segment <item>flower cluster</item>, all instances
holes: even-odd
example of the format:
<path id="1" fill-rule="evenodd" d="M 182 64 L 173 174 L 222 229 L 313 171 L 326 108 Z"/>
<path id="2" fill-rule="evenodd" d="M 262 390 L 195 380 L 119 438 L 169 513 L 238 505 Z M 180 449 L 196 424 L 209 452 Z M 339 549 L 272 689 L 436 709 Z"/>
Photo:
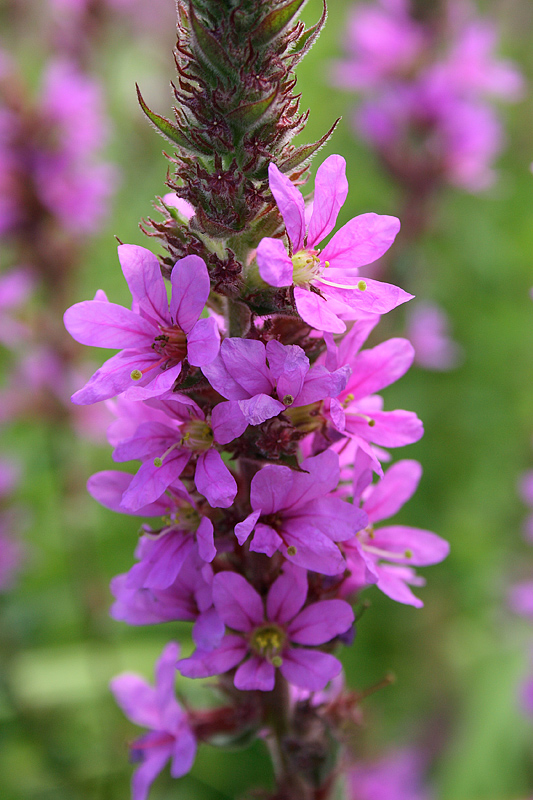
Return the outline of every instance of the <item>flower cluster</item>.
<path id="1" fill-rule="evenodd" d="M 493 98 L 510 102 L 520 98 L 523 86 L 521 76 L 514 65 L 495 56 L 496 32 L 491 23 L 473 16 L 472 11 L 459 3 L 423 4 L 422 10 L 410 0 L 378 0 L 358 5 L 350 17 L 346 39 L 346 58 L 335 65 L 333 78 L 336 85 L 359 92 L 365 98 L 354 115 L 355 130 L 374 147 L 390 171 L 400 180 L 422 189 L 445 181 L 472 192 L 487 188 L 495 178 L 492 163 L 502 147 L 501 125 L 491 103 Z"/>
<path id="2" fill-rule="evenodd" d="M 72 397 L 81 406 L 104 401 L 116 416 L 107 433 L 115 462 L 140 462 L 135 473 L 113 470 L 97 473 L 87 483 L 91 495 L 109 509 L 144 518 L 132 568 L 112 580 L 112 616 L 135 626 L 173 621 L 192 621 L 193 652 L 179 659 L 177 645 L 167 645 L 158 664 L 155 690 L 135 675 L 120 675 L 111 686 L 127 715 L 150 731 L 132 745 L 132 758 L 140 764 L 133 778 L 133 800 L 145 800 L 151 782 L 169 759 L 176 778 L 191 768 L 197 742 L 239 742 L 251 733 L 268 739 L 279 766 L 275 797 L 329 797 L 335 780 L 335 756 L 342 727 L 354 720 L 355 699 L 341 688 L 330 703 L 328 682 L 338 680 L 343 667 L 333 651 L 355 635 L 353 602 L 372 584 L 397 602 L 422 606 L 409 587 L 424 583 L 414 569 L 443 560 L 449 546 L 434 533 L 401 525 L 375 525 L 394 515 L 415 490 L 422 472 L 417 462 L 402 460 L 383 472 L 386 450 L 418 441 L 424 428 L 414 412 L 385 409 L 379 392 L 407 372 L 415 353 L 407 340 L 395 338 L 361 350 L 380 317 L 412 297 L 398 287 L 368 278 L 361 271 L 389 249 L 400 227 L 397 218 L 367 212 L 354 218 L 329 238 L 348 192 L 344 158 L 332 154 L 317 170 L 312 208 L 299 191 L 303 162 L 318 146 L 296 150 L 286 142 L 301 123 L 288 74 L 314 33 L 289 24 L 302 3 L 241 3 L 237 15 L 229 2 L 179 3 L 177 66 L 190 128 L 163 119 L 140 103 L 152 122 L 178 146 L 176 195 L 162 198 L 165 223 L 153 223 L 169 254 L 159 260 L 143 246 L 119 245 L 119 260 L 132 297 L 131 309 L 110 302 L 103 291 L 65 311 L 64 322 L 71 336 L 81 344 L 118 350 Z M 181 709 L 173 695 L 174 672 L 190 678 L 216 677 L 227 704 L 215 709 Z M 225 102 L 233 104 L 224 119 L 221 111 Z M 249 41 L 245 55 L 237 48 Z"/>
<path id="3" fill-rule="evenodd" d="M 117 416 L 108 433 L 115 461 L 141 461 L 136 475 L 111 470 L 94 475 L 87 484 L 92 495 L 111 510 L 162 520 L 144 526 L 134 567 L 113 581 L 113 616 L 135 625 L 174 620 L 194 620 L 195 653 L 173 665 L 186 677 L 230 676 L 235 690 L 273 692 L 277 672 L 295 688 L 318 692 L 341 671 L 341 664 L 330 651 L 332 644 L 349 637 L 355 619 L 350 601 L 372 583 L 396 601 L 422 606 L 408 586 L 422 584 L 413 567 L 437 563 L 447 555 L 447 543 L 431 532 L 399 525 L 375 527 L 376 523 L 395 514 L 416 489 L 422 471 L 416 461 L 400 461 L 383 474 L 383 448 L 402 446 L 418 440 L 424 429 L 414 413 L 402 410 L 384 411 L 379 391 L 406 373 L 414 357 L 408 341 L 394 338 L 369 349 L 360 349 L 381 314 L 409 297 L 396 287 L 355 278 L 359 267 L 379 256 L 392 240 L 398 221 L 369 214 L 354 219 L 336 234 L 321 254 L 311 246 L 333 227 L 345 186 L 344 161 L 331 155 L 319 169 L 307 248 L 303 249 L 302 195 L 271 165 L 271 185 L 290 236 L 293 256 L 287 256 L 281 239 L 262 238 L 249 270 L 277 285 L 278 267 L 285 285 L 294 285 L 295 311 L 301 316 L 299 344 L 284 344 L 274 332 L 275 317 L 256 321 L 245 337 L 225 336 L 210 300 L 210 278 L 204 260 L 193 254 L 177 261 L 170 277 L 170 300 L 155 256 L 140 246 L 120 245 L 119 259 L 132 296 L 131 310 L 113 303 L 99 290 L 94 300 L 78 303 L 65 312 L 65 326 L 76 340 L 86 345 L 120 348 L 72 398 L 79 405 L 106 399 Z M 174 753 L 175 729 L 185 730 L 181 711 L 170 714 L 157 762 L 158 766 Z M 140 787 L 156 762 L 154 751 L 143 760 L 143 747 L 134 743 L 135 756 L 144 761 L 133 784 Z M 121 678 L 113 687 L 126 710 L 133 707 L 134 682 Z M 137 711 L 132 717 L 156 731 L 162 726 L 160 709 L 153 721 Z M 337 341 L 329 327 L 346 330 L 346 320 L 352 328 Z M 186 758 L 173 761 L 172 774 L 180 775 L 191 745 Z M 137 787 L 135 799 L 145 796 Z"/>

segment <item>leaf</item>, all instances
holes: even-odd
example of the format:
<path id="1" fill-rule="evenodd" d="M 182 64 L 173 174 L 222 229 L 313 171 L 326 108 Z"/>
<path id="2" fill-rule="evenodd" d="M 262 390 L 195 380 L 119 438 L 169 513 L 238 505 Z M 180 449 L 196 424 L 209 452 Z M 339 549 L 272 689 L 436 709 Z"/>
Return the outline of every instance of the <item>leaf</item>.
<path id="1" fill-rule="evenodd" d="M 303 32 L 293 50 L 287 57 L 291 62 L 291 69 L 294 69 L 295 65 L 301 61 L 317 40 L 327 20 L 327 11 L 326 0 L 323 0 L 323 11 L 320 19 L 314 26 Z"/>
<path id="2" fill-rule="evenodd" d="M 191 6 L 190 15 L 192 30 L 197 42 L 202 52 L 215 70 L 225 76 L 231 76 L 233 72 L 233 66 L 224 49 L 215 37 L 211 34 L 209 30 L 202 25 L 195 14 Z"/>
<path id="3" fill-rule="evenodd" d="M 250 35 L 252 41 L 256 44 L 266 44 L 279 35 L 301 9 L 307 0 L 290 0 L 288 3 L 270 12 Z"/>
<path id="4" fill-rule="evenodd" d="M 277 88 L 272 94 L 265 98 L 260 100 L 238 106 L 226 115 L 226 120 L 231 123 L 232 122 L 240 123 L 243 127 L 249 128 L 259 121 L 276 99 L 277 95 Z"/>
<path id="5" fill-rule="evenodd" d="M 190 141 L 167 119 L 151 111 L 144 101 L 139 88 L 136 83 L 137 96 L 142 109 L 145 114 L 158 131 L 167 139 L 171 142 L 189 150 L 194 149 Z"/>
<path id="6" fill-rule="evenodd" d="M 301 146 L 297 148 L 285 159 L 278 164 L 280 170 L 284 173 L 290 172 L 300 166 L 305 162 L 310 160 L 322 147 L 329 139 L 339 123 L 341 118 L 338 118 L 331 127 L 317 142 L 310 144 Z"/>

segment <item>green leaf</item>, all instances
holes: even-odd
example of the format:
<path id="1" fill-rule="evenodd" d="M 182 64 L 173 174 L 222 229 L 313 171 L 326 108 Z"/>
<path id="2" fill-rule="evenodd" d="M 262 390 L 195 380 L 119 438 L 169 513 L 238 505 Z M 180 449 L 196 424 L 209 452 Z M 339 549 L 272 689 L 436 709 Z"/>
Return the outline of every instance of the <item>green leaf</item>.
<path id="1" fill-rule="evenodd" d="M 291 0 L 285 5 L 271 11 L 251 34 L 252 41 L 256 44 L 266 44 L 278 36 L 281 32 L 291 21 L 301 9 L 307 0 Z"/>
<path id="2" fill-rule="evenodd" d="M 277 96 L 277 88 L 271 95 L 263 99 L 249 103 L 243 104 L 229 112 L 226 116 L 226 120 L 231 123 L 238 123 L 243 127 L 247 128 L 252 127 L 260 120 L 275 100 Z"/>
<path id="3" fill-rule="evenodd" d="M 301 146 L 297 148 L 285 159 L 278 163 L 279 170 L 284 173 L 288 173 L 297 168 L 305 164 L 320 150 L 329 139 L 340 121 L 341 118 L 338 118 L 331 127 L 317 142 L 310 144 Z"/>
<path id="4" fill-rule="evenodd" d="M 320 19 L 315 25 L 302 33 L 292 51 L 288 57 L 291 61 L 291 68 L 294 69 L 295 65 L 301 61 L 317 40 L 321 33 L 327 19 L 327 11 L 326 0 L 323 0 L 323 11 Z"/>
<path id="5" fill-rule="evenodd" d="M 223 47 L 213 35 L 200 23 L 191 6 L 190 11 L 190 18 L 193 32 L 198 45 L 203 54 L 216 72 L 225 76 L 231 76 L 234 72 L 234 68 Z"/>
<path id="6" fill-rule="evenodd" d="M 144 101 L 139 88 L 136 83 L 137 96 L 142 109 L 145 114 L 158 131 L 167 139 L 171 142 L 189 150 L 195 150 L 191 143 L 180 131 L 180 130 L 167 119 L 151 111 Z"/>

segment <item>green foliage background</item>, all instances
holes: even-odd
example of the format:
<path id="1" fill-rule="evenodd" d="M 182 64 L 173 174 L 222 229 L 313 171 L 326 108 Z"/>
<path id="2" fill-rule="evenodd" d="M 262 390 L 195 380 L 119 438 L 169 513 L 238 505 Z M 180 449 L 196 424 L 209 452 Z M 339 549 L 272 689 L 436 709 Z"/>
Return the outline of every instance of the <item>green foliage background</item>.
<path id="1" fill-rule="evenodd" d="M 355 644 L 343 654 L 349 686 L 364 690 L 392 670 L 398 682 L 364 701 L 365 721 L 355 744 L 361 756 L 373 758 L 389 747 L 422 742 L 432 756 L 431 778 L 438 800 L 524 800 L 533 793 L 533 722 L 521 714 L 517 697 L 519 681 L 527 674 L 531 631 L 506 610 L 508 582 L 533 575 L 533 551 L 521 540 L 520 527 L 525 511 L 515 492 L 518 475 L 533 464 L 533 306 L 528 292 L 533 282 L 533 175 L 532 100 L 530 90 L 522 103 L 503 111 L 510 139 L 495 188 L 477 197 L 449 189 L 442 198 L 432 232 L 403 256 L 402 270 L 423 275 L 424 296 L 437 300 L 450 313 L 455 337 L 466 352 L 463 365 L 451 373 L 431 373 L 414 368 L 398 385 L 384 391 L 386 407 L 414 409 L 425 422 L 424 440 L 393 455 L 419 459 L 425 468 L 420 489 L 398 520 L 437 531 L 451 542 L 451 556 L 441 566 L 425 569 L 424 610 L 397 605 L 374 590 L 366 592 L 373 603 L 360 622 Z M 130 628 L 107 617 L 110 577 L 129 568 L 137 536 L 137 520 L 108 512 L 89 499 L 83 486 L 90 472 L 113 467 L 109 448 L 81 442 L 66 429 L 37 420 L 18 423 L 2 432 L 3 449 L 25 465 L 25 479 L 17 494 L 29 515 L 27 566 L 15 590 L 0 600 L 0 796 L 5 800 L 120 800 L 130 795 L 126 743 L 139 733 L 114 705 L 107 688 L 110 677 L 123 670 L 139 671 L 151 678 L 154 660 L 169 637 L 181 641 L 185 651 L 191 648 L 188 625 Z M 137 222 L 151 212 L 151 198 L 164 192 L 165 160 L 161 154 L 162 142 L 144 121 L 135 100 L 136 79 L 153 109 L 167 115 L 171 103 L 167 83 L 172 76 L 172 29 L 160 41 L 134 40 L 119 29 L 104 43 L 97 66 L 105 82 L 116 133 L 110 155 L 120 166 L 122 178 L 114 209 L 104 233 L 87 251 L 73 301 L 85 299 L 102 287 L 115 302 L 129 301 L 115 252 L 114 233 L 123 241 L 147 245 Z M 336 151 L 347 158 L 350 193 L 339 222 L 365 211 L 397 214 L 399 194 L 364 145 L 354 139 L 349 126 L 353 97 L 327 86 L 328 61 L 339 55 L 349 2 L 331 0 L 327 29 L 298 72 L 303 106 L 312 109 L 305 140 L 317 139 L 338 115 L 345 118 L 321 157 Z M 261 742 L 245 751 L 232 752 L 202 748 L 192 774 L 176 784 L 165 774 L 154 785 L 153 800 L 226 800 L 269 778 L 269 764 Z M 503 25 L 505 53 L 519 61 L 531 85 L 533 78 L 533 10 L 527 0 L 483 4 Z M 14 43 L 30 80 L 36 80 L 40 65 L 32 31 Z M 204 700 L 210 690 L 181 678 L 179 690 Z M 313 23 L 320 13 L 321 0 L 310 0 L 302 17 Z M 376 331 L 382 339 L 402 324 L 399 314 Z"/>

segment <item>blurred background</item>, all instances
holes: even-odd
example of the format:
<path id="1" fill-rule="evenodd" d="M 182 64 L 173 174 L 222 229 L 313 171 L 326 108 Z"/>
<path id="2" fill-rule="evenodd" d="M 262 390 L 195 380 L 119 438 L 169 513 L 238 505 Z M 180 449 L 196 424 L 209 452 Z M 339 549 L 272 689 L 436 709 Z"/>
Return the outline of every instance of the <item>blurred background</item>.
<path id="1" fill-rule="evenodd" d="M 82 18 L 83 3 L 63 0 L 0 0 L 0 136 L 0 196 L 13 179 L 6 155 L 16 116 L 21 144 L 44 148 L 53 92 L 49 63 L 69 64 L 94 84 L 82 85 L 79 109 L 57 104 L 56 117 L 84 140 L 79 148 L 93 159 L 86 168 L 92 181 L 103 166 L 100 185 L 92 187 L 96 211 L 86 210 L 86 176 L 66 190 L 67 178 L 52 199 L 31 196 L 30 219 L 0 227 L 0 296 L 1 552 L 8 562 L 0 600 L 0 796 L 5 800 L 118 800 L 129 796 L 128 743 L 139 731 L 121 715 L 108 690 L 109 679 L 122 670 L 138 671 L 151 680 L 155 660 L 169 637 L 191 650 L 188 624 L 133 628 L 108 617 L 110 578 L 130 568 L 139 522 L 102 509 L 85 492 L 88 475 L 114 466 L 105 439 L 106 410 L 81 415 L 68 408 L 67 397 L 108 354 L 81 352 L 62 334 L 61 315 L 66 307 L 104 289 L 111 301 L 127 304 L 130 298 L 118 264 L 115 239 L 150 246 L 138 223 L 153 213 L 152 200 L 165 192 L 165 144 L 148 125 L 136 102 L 135 81 L 153 110 L 170 115 L 174 33 L 174 0 L 101 0 Z M 528 510 L 517 489 L 521 475 L 533 466 L 533 178 L 530 168 L 533 157 L 533 7 L 529 0 L 488 0 L 476 6 L 499 30 L 501 56 L 516 61 L 526 83 L 519 101 L 496 105 L 507 139 L 496 165 L 496 180 L 482 191 L 472 192 L 443 183 L 431 204 L 430 220 L 414 236 L 399 234 L 394 266 L 397 282 L 444 312 L 457 349 L 450 369 L 428 369 L 416 364 L 399 383 L 384 391 L 385 407 L 415 410 L 425 424 L 425 438 L 393 456 L 419 459 L 425 471 L 418 492 L 397 518 L 399 522 L 433 530 L 451 542 L 451 555 L 442 565 L 423 570 L 429 585 L 419 591 L 425 609 L 398 605 L 372 588 L 365 593 L 371 604 L 359 623 L 355 644 L 342 652 L 349 686 L 364 691 L 393 671 L 397 682 L 366 698 L 355 746 L 360 759 L 373 760 L 395 748 L 421 747 L 429 784 L 437 800 L 525 800 L 533 794 L 533 720 L 521 708 L 520 685 L 533 670 L 531 623 L 512 614 L 507 601 L 510 585 L 533 577 L 533 550 L 521 533 Z M 338 224 L 366 210 L 401 216 L 406 194 L 368 143 L 355 134 L 351 121 L 361 95 L 331 86 L 332 63 L 345 55 L 347 20 L 354 0 L 330 0 L 328 26 L 297 72 L 303 107 L 312 110 L 302 142 L 317 140 L 338 116 L 343 120 L 314 165 L 331 152 L 346 157 L 350 190 Z M 268 759 L 260 742 L 240 752 L 202 747 L 191 774 L 176 783 L 164 772 L 152 789 L 153 799 L 226 800 L 270 779 Z M 378 325 L 375 341 L 404 332 L 410 326 L 400 308 Z M 308 0 L 301 18 L 311 25 L 321 16 L 322 0 Z M 180 678 L 177 687 L 191 698 L 210 689 Z M 88 123 L 81 112 L 90 108 L 95 112 Z"/>

